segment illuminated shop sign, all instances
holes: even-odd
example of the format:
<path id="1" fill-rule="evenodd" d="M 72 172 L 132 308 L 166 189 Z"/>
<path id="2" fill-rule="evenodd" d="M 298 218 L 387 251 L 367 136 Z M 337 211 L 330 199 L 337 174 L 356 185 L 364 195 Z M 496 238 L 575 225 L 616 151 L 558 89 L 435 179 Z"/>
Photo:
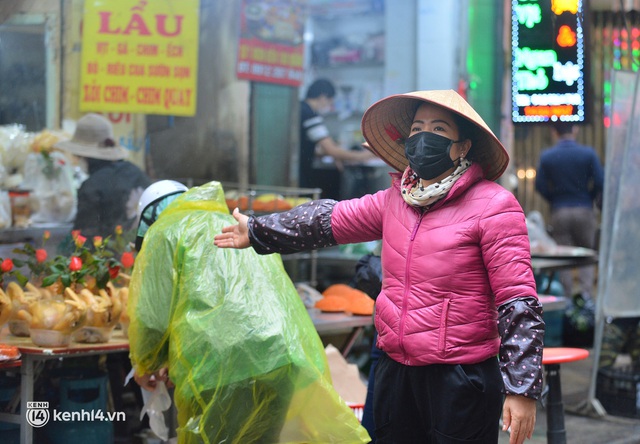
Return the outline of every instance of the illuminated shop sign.
<path id="1" fill-rule="evenodd" d="M 564 121 L 581 122 L 585 120 L 585 56 L 584 51 L 585 37 L 583 18 L 583 0 L 512 0 L 512 120 L 516 123 L 525 122 Z"/>

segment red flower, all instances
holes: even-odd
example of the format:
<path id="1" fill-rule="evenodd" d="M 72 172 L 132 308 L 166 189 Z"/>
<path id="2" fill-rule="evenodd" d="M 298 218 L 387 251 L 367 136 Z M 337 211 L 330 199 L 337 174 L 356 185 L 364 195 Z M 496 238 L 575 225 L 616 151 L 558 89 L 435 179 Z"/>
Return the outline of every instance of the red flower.
<path id="1" fill-rule="evenodd" d="M 47 258 L 47 251 L 43 249 L 37 249 L 35 252 L 35 257 L 37 262 L 40 263 L 44 262 Z"/>
<path id="2" fill-rule="evenodd" d="M 69 265 L 69 269 L 72 271 L 79 271 L 82 267 L 82 261 L 79 257 L 75 256 L 71 256 Z"/>
<path id="3" fill-rule="evenodd" d="M 9 272 L 13 269 L 14 265 L 12 259 L 8 258 L 6 259 L 4 259 L 0 265 L 0 270 L 5 273 Z"/>
<path id="4" fill-rule="evenodd" d="M 119 274 L 120 268 L 119 266 L 109 267 L 109 274 L 111 279 L 115 279 L 117 278 Z"/>
<path id="5" fill-rule="evenodd" d="M 80 230 L 72 230 L 71 233 L 72 239 L 75 240 L 80 234 Z"/>
<path id="6" fill-rule="evenodd" d="M 75 239 L 75 244 L 78 248 L 82 247 L 85 243 L 87 239 L 83 236 L 79 234 L 78 234 L 76 238 Z"/>
<path id="7" fill-rule="evenodd" d="M 133 266 L 135 260 L 134 257 L 133 253 L 129 252 L 124 252 L 121 258 L 121 262 L 124 268 L 129 268 Z"/>

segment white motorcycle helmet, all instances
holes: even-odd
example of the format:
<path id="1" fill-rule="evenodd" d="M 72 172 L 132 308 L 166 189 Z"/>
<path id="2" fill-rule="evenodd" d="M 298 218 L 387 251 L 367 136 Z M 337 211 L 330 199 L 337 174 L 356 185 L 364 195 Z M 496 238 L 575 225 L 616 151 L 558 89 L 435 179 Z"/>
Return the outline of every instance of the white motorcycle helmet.
<path id="1" fill-rule="evenodd" d="M 138 215 L 139 221 L 137 234 L 135 244 L 136 250 L 140 250 L 145 235 L 151 225 L 156 221 L 158 216 L 165 207 L 179 195 L 188 190 L 188 187 L 181 183 L 173 180 L 162 180 L 152 184 L 144 190 L 139 200 L 138 207 Z"/>

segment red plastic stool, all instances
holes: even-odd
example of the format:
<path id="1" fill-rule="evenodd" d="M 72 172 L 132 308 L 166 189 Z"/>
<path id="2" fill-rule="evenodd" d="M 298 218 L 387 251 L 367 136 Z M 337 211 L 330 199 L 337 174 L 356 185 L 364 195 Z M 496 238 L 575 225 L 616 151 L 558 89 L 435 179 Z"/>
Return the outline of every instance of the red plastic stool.
<path id="1" fill-rule="evenodd" d="M 543 349 L 543 358 L 542 362 L 545 368 L 546 374 L 546 381 L 549 389 L 547 401 L 547 442 L 550 444 L 566 444 L 566 433 L 564 421 L 564 411 L 562 399 L 562 395 L 560 375 L 560 364 L 570 362 L 582 360 L 586 359 L 589 355 L 589 351 L 581 348 L 553 347 L 547 347 Z"/>

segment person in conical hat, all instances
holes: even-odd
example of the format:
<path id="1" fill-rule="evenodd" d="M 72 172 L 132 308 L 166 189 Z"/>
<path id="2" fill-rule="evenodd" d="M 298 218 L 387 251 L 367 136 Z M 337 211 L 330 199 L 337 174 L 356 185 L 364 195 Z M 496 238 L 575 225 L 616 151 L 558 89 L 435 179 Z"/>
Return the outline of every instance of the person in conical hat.
<path id="1" fill-rule="evenodd" d="M 127 160 L 128 152 L 115 138 L 111 122 L 100 114 L 90 113 L 78 119 L 73 136 L 70 140 L 64 140 L 54 144 L 55 148 L 74 156 L 88 175 L 79 187 L 77 197 L 78 203 L 73 228 L 88 237 L 99 236 L 105 237 L 114 235 L 115 229 L 119 226 L 127 233 L 134 229 L 137 222 L 136 213 L 136 205 L 141 194 L 152 182 L 142 169 Z"/>
<path id="2" fill-rule="evenodd" d="M 523 211 L 513 194 L 494 181 L 505 171 L 509 161 L 508 153 L 478 113 L 454 90 L 435 90 L 393 95 L 374 103 L 363 115 L 362 131 L 369 148 L 395 169 L 390 188 L 356 199 L 342 201 L 324 200 L 309 202 L 286 212 L 250 218 L 234 210 L 236 224 L 224 228 L 214 239 L 216 246 L 230 248 L 252 248 L 260 254 L 286 253 L 352 243 L 381 240 L 382 288 L 376 300 L 374 320 L 378 335 L 377 346 L 384 352 L 377 364 L 374 388 L 374 418 L 376 443 L 457 442 L 498 443 L 500 417 L 505 431 L 510 429 L 510 444 L 520 444 L 532 436 L 536 415 L 536 400 L 541 396 L 544 323 L 531 266 L 529 240 Z"/>

